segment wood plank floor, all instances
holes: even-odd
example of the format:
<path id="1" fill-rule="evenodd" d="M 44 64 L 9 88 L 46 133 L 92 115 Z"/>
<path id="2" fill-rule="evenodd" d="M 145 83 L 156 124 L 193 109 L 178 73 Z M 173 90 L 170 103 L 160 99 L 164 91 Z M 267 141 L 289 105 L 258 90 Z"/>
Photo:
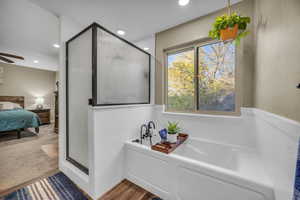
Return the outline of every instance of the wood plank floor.
<path id="1" fill-rule="evenodd" d="M 157 197 L 144 189 L 132 183 L 127 180 L 124 180 L 116 186 L 101 197 L 99 200 L 152 200 L 152 198 Z"/>
<path id="2" fill-rule="evenodd" d="M 151 200 L 157 196 L 154 195 L 142 188 L 127 180 L 123 180 L 122 182 L 117 185 L 101 197 L 99 200 Z M 40 177 L 31 180 L 14 187 L 11 188 L 5 191 L 0 192 L 0 200 L 6 195 L 10 193 L 34 183 L 39 180 L 53 175 L 59 172 L 59 170 L 55 170 L 53 171 L 48 173 Z M 77 186 L 80 191 L 89 199 L 87 200 L 92 200 L 92 198 L 86 193 Z"/>

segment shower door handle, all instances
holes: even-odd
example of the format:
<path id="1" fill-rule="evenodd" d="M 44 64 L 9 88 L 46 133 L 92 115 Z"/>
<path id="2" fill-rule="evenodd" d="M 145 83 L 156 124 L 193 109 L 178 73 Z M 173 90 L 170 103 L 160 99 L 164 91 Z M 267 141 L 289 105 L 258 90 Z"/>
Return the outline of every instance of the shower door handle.
<path id="1" fill-rule="evenodd" d="M 93 105 L 93 100 L 94 99 L 90 98 L 88 100 L 88 105 Z"/>

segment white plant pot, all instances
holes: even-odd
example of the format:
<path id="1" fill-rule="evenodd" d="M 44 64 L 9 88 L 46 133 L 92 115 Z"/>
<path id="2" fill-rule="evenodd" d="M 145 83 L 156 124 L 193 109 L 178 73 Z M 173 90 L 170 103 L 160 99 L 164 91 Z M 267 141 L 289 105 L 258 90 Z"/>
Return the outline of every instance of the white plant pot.
<path id="1" fill-rule="evenodd" d="M 177 139 L 178 133 L 174 134 L 168 134 L 167 138 L 168 142 L 172 143 L 176 143 L 177 141 Z"/>

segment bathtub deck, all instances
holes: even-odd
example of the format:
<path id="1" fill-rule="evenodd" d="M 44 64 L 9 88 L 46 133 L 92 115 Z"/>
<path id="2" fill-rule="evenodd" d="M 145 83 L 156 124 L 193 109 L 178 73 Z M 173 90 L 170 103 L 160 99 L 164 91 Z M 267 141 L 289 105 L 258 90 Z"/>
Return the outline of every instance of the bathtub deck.
<path id="1" fill-rule="evenodd" d="M 150 200 L 156 196 L 147 191 L 140 187 L 134 184 L 127 180 L 123 180 L 122 182 L 117 185 L 112 189 L 102 196 L 99 200 L 117 200 L 115 199 L 122 200 Z"/>

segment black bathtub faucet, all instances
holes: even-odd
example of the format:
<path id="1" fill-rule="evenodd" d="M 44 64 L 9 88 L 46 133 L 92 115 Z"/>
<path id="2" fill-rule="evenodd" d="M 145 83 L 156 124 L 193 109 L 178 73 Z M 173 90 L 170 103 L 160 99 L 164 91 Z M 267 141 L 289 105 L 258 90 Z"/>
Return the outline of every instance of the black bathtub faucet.
<path id="1" fill-rule="evenodd" d="M 154 122 L 153 121 L 149 121 L 147 125 L 145 124 L 141 125 L 140 134 L 140 143 L 142 144 L 143 139 L 149 138 L 150 140 L 150 144 L 152 147 L 152 133 L 153 131 L 156 127 Z"/>

